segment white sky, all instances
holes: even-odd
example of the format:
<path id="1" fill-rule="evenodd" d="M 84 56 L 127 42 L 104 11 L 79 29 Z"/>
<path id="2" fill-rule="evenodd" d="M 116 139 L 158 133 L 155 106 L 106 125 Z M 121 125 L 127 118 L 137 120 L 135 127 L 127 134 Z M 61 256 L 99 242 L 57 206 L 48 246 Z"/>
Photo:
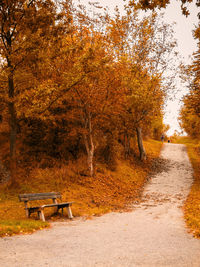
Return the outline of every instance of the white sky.
<path id="1" fill-rule="evenodd" d="M 186 64 L 190 64 L 190 57 L 192 53 L 196 51 L 197 47 L 197 41 L 193 38 L 192 34 L 192 30 L 195 28 L 194 25 L 197 25 L 198 21 L 197 14 L 200 10 L 196 7 L 194 3 L 189 5 L 189 9 L 191 14 L 187 18 L 182 14 L 179 1 L 175 0 L 171 0 L 172 3 L 165 9 L 160 10 L 165 13 L 164 19 L 167 23 L 171 23 L 176 22 L 176 25 L 174 27 L 175 33 L 175 37 L 177 40 L 178 46 L 178 50 L 182 57 L 183 57 Z M 187 93 L 187 88 L 183 87 L 178 81 L 177 88 L 179 92 L 172 96 L 173 100 L 168 100 L 166 104 L 164 120 L 164 123 L 170 125 L 170 130 L 168 131 L 168 135 L 172 135 L 175 130 L 181 132 L 178 121 L 179 110 L 181 105 L 180 101 L 183 95 Z M 119 7 L 120 11 L 123 11 L 123 7 L 126 2 L 122 0 L 90 0 L 90 2 L 99 2 L 102 6 L 107 7 L 113 12 L 116 5 Z M 88 0 L 79 0 L 83 4 L 87 6 Z"/>

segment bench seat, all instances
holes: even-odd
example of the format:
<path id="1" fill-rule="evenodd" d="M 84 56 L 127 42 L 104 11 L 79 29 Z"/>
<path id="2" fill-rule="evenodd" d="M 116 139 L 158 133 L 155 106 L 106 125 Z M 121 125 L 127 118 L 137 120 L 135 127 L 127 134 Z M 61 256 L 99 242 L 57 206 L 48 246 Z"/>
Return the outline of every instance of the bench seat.
<path id="1" fill-rule="evenodd" d="M 21 194 L 19 195 L 19 199 L 20 201 L 24 201 L 25 207 L 25 209 L 27 217 L 30 217 L 31 213 L 37 212 L 38 213 L 38 217 L 42 220 L 45 221 L 45 218 L 43 210 L 46 208 L 52 207 L 56 207 L 58 213 L 59 209 L 62 209 L 62 215 L 63 213 L 63 208 L 66 208 L 67 210 L 68 216 L 71 220 L 73 217 L 72 212 L 70 206 L 71 206 L 73 202 L 65 202 L 59 203 L 57 202 L 57 198 L 61 198 L 61 194 L 57 192 L 56 193 L 52 192 L 48 193 L 44 193 L 26 194 Z M 28 202 L 32 200 L 43 200 L 46 199 L 52 199 L 54 203 L 50 204 L 46 204 L 38 206 L 30 207 L 28 207 Z"/>

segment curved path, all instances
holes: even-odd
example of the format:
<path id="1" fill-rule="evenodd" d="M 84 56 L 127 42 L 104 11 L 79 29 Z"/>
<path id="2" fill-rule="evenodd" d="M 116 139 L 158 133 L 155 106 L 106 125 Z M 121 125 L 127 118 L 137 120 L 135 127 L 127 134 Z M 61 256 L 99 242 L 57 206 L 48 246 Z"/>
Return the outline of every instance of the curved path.
<path id="1" fill-rule="evenodd" d="M 163 266 L 176 266 L 185 267 L 200 266 L 200 240 L 195 239 L 188 233 L 183 219 L 183 215 L 181 207 L 189 191 L 192 181 L 192 171 L 184 145 L 169 144 L 165 144 L 161 157 L 167 159 L 168 170 L 154 176 L 145 189 L 142 203 L 135 205 L 132 212 L 118 213 L 111 213 L 88 221 L 78 220 L 61 223 L 54 223 L 52 228 L 29 235 L 1 238 L 0 243 L 0 266 L 15 266 L 19 267 L 28 266 L 80 266 L 84 267 L 103 266 L 131 266 L 146 266 L 150 267 Z"/>

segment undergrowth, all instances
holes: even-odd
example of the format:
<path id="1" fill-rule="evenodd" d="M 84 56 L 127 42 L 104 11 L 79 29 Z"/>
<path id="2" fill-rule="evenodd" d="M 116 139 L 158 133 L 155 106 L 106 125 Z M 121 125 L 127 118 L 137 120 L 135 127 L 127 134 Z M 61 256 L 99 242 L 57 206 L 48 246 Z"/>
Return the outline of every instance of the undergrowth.
<path id="1" fill-rule="evenodd" d="M 144 142 L 148 157 L 147 162 L 140 162 L 137 157 L 130 157 L 129 160 L 118 159 L 114 170 L 107 168 L 106 164 L 100 163 L 96 163 L 95 168 L 95 177 L 89 177 L 81 174 L 81 170 L 83 163 L 83 159 L 57 166 L 57 163 L 50 167 L 44 168 L 35 167 L 27 174 L 23 168 L 18 175 L 18 185 L 14 187 L 9 187 L 8 183 L 0 186 L 0 236 L 22 233 L 27 233 L 47 227 L 50 223 L 36 220 L 36 215 L 32 214 L 30 219 L 25 218 L 24 203 L 19 202 L 18 198 L 18 194 L 23 193 L 34 193 L 56 191 L 61 192 L 63 198 L 62 201 L 73 201 L 72 210 L 74 217 L 84 216 L 87 218 L 93 216 L 99 216 L 108 212 L 115 211 L 129 210 L 132 202 L 139 199 L 141 193 L 144 185 L 152 171 L 152 164 L 155 159 L 159 157 L 160 151 L 162 144 L 157 141 L 149 140 Z M 45 214 L 46 221 L 59 220 L 63 220 L 67 218 L 66 212 L 63 217 L 56 215 L 51 215 L 54 210 L 46 209 Z"/>

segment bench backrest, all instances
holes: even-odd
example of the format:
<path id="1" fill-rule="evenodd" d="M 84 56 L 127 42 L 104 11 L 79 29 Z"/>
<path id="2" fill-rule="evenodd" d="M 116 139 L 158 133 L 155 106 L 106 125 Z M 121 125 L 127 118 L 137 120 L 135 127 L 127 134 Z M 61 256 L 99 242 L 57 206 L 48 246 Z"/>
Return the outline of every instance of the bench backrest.
<path id="1" fill-rule="evenodd" d="M 61 200 L 61 196 L 60 192 L 49 192 L 47 193 L 36 193 L 24 194 L 20 194 L 19 196 L 19 200 L 22 201 L 26 202 L 27 201 L 36 200 L 53 199 L 60 198 Z"/>

